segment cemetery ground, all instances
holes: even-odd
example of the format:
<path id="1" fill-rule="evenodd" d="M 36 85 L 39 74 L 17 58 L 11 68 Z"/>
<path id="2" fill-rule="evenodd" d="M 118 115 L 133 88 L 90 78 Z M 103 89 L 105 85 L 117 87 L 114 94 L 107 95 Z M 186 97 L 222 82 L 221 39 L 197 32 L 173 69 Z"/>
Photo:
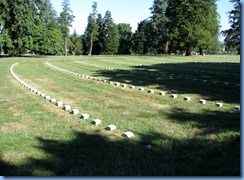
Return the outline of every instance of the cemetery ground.
<path id="1" fill-rule="evenodd" d="M 240 112 L 236 106 L 240 106 L 240 56 L 198 56 L 187 57 L 179 56 L 103 56 L 53 57 L 42 57 L 0 58 L 0 145 L 0 171 L 3 176 L 117 176 L 240 176 Z M 72 115 L 71 111 L 66 111 L 52 102 L 37 94 L 37 90 L 66 105 L 70 105 L 72 109 L 79 109 L 79 115 Z M 133 132 L 134 136 L 130 139 L 121 135 L 125 132 Z M 108 125 L 114 125 L 118 128 L 111 132 L 106 130 Z M 101 124 L 96 126 L 91 122 L 95 119 L 101 119 Z M 90 114 L 89 119 L 83 120 L 80 114 Z M 206 100 L 206 104 L 199 103 L 201 99 Z M 29 91 L 23 84 L 31 86 Z M 22 86 L 16 79 L 22 80 Z M 144 92 L 138 89 L 144 87 Z M 11 76 L 11 66 L 13 71 Z M 15 79 L 12 75 L 16 75 Z"/>

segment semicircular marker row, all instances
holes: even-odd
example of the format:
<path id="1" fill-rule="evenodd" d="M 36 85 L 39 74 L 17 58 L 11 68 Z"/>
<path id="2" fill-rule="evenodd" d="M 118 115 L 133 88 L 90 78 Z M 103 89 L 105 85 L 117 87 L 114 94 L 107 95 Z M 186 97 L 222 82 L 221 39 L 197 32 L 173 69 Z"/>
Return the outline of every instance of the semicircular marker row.
<path id="1" fill-rule="evenodd" d="M 50 67 L 58 71 L 62 72 L 76 76 L 81 77 L 87 79 L 93 80 L 101 82 L 108 83 L 111 85 L 120 86 L 123 88 L 125 88 L 129 87 L 131 89 L 136 89 L 136 86 L 132 85 L 125 84 L 123 83 L 110 81 L 101 79 L 102 78 L 97 78 L 73 72 L 55 66 L 46 61 L 46 64 Z M 157 93 L 159 94 L 157 95 L 164 96 L 167 94 L 169 94 L 169 92 L 163 91 Z M 184 96 L 183 100 L 186 101 L 191 101 L 192 99 L 191 97 L 185 96 Z M 223 103 L 221 102 L 217 102 L 214 104 L 218 107 L 222 107 L 223 105 Z M 152 89 L 148 89 L 147 92 L 150 94 L 154 94 L 156 91 Z M 174 99 L 178 98 L 178 95 L 176 94 L 171 94 L 170 97 Z M 199 103 L 204 104 L 206 104 L 207 101 L 203 99 L 201 99 L 200 98 Z M 142 87 L 139 87 L 138 90 L 144 92 L 142 91 L 146 91 L 146 89 Z M 240 111 L 240 106 L 235 106 L 234 109 Z M 182 94 L 181 96 L 183 96 Z"/>
<path id="2" fill-rule="evenodd" d="M 216 85 L 222 87 L 222 86 L 226 87 L 230 87 L 239 88 L 240 86 L 240 84 L 231 85 L 229 82 L 221 82 L 214 80 L 200 79 L 194 78 L 184 77 L 184 75 L 175 76 L 175 74 L 163 74 L 155 73 L 145 72 L 142 70 L 130 70 L 130 73 L 141 74 L 152 75 L 156 75 L 165 77 L 165 79 L 171 80 L 175 79 L 179 79 L 192 81 L 197 82 L 210 83 L 214 85 Z M 86 63 L 84 62 L 76 61 L 77 63 L 86 65 L 92 67 L 101 68 L 111 70 L 122 70 L 120 69 L 110 67 L 97 65 L 93 64 Z"/>
<path id="3" fill-rule="evenodd" d="M 217 63 L 222 62 L 227 62 L 231 63 L 235 62 L 238 63 L 240 62 L 232 61 L 220 61 L 222 60 L 216 61 L 212 61 L 206 60 L 208 61 L 202 60 L 204 61 L 198 61 L 194 59 L 195 60 L 185 60 L 185 58 L 180 58 L 182 59 L 163 59 L 164 61 L 162 62 L 162 60 L 158 61 L 150 60 L 132 59 L 133 60 L 143 62 L 156 63 L 171 63 L 172 61 L 177 62 L 190 63 L 194 63 L 209 62 L 213 62 Z M 199 67 L 207 67 L 209 66 L 203 65 L 199 65 Z M 231 67 L 227 67 L 224 69 L 234 69 Z"/>
<path id="4" fill-rule="evenodd" d="M 13 77 L 13 78 L 17 80 L 19 84 L 26 88 L 35 94 L 38 95 L 51 103 L 57 105 L 55 106 L 60 107 L 64 110 L 70 112 L 70 114 L 77 115 L 79 115 L 79 109 L 73 108 L 75 109 L 71 109 L 71 106 L 66 104 L 65 106 L 62 101 L 58 101 L 54 98 L 46 94 L 34 87 L 28 84 L 22 80 L 14 73 L 13 68 L 20 63 L 16 63 L 12 65 L 10 69 L 10 72 Z M 127 132 L 125 132 L 121 135 L 124 137 L 130 138 L 134 137 L 134 133 L 133 133 L 129 131 Z M 108 125 L 105 129 L 109 131 L 113 131 L 117 129 L 117 128 L 115 125 L 111 124 L 112 125 Z M 91 123 L 97 126 L 101 124 L 103 122 L 99 119 L 94 119 Z M 90 115 L 88 114 L 80 114 L 80 118 L 84 120 L 86 120 L 90 118 Z"/>
<path id="5" fill-rule="evenodd" d="M 184 68 L 168 67 L 162 67 L 161 65 L 159 66 L 160 65 L 155 65 L 155 67 L 158 67 L 166 69 L 177 70 L 189 72 L 195 71 L 196 72 L 206 73 L 211 74 L 217 74 L 232 75 L 236 76 L 240 75 L 236 73 L 233 74 L 229 73 L 225 73 L 217 71 L 213 72 L 214 71 L 197 70 L 197 69 Z M 108 62 L 118 64 L 132 65 L 137 66 L 147 66 L 149 65 L 136 64 L 124 62 L 116 61 L 117 62 L 110 60 L 103 60 L 101 61 Z M 163 64 L 165 64 L 164 62 Z"/>

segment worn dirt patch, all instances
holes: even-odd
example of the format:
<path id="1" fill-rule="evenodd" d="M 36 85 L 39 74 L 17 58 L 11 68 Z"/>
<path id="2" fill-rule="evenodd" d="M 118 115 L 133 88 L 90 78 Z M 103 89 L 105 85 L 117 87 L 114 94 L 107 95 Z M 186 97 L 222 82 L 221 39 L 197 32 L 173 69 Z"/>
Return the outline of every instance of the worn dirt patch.
<path id="1" fill-rule="evenodd" d="M 170 106 L 169 105 L 161 104 L 153 103 L 149 105 L 151 105 L 151 106 L 156 108 L 163 109 L 170 108 Z"/>
<path id="2" fill-rule="evenodd" d="M 11 122 L 13 123 L 8 123 L 1 125 L 0 130 L 1 133 L 10 133 L 15 132 L 22 131 L 26 130 L 28 126 L 24 124 L 17 122 Z"/>

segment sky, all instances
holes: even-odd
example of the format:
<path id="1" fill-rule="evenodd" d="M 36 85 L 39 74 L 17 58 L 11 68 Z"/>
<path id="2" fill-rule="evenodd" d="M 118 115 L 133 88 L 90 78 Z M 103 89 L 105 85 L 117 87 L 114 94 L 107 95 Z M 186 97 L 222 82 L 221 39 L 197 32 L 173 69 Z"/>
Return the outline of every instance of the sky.
<path id="1" fill-rule="evenodd" d="M 97 7 L 98 13 L 101 13 L 103 17 L 105 13 L 108 9 L 111 13 L 113 19 L 116 24 L 121 23 L 129 23 L 131 26 L 133 31 L 135 31 L 139 22 L 151 16 L 149 8 L 152 7 L 154 0 L 70 0 L 70 6 L 72 10 L 75 17 L 74 21 L 70 29 L 71 33 L 75 30 L 79 35 L 83 34 L 87 24 L 87 18 L 92 10 L 92 5 L 94 1 L 97 2 Z M 221 26 L 221 30 L 229 29 L 228 16 L 227 12 L 233 10 L 233 3 L 230 3 L 229 0 L 217 0 L 218 12 L 221 18 L 220 21 Z M 50 0 L 54 8 L 59 14 L 62 10 L 62 0 Z M 223 40 L 223 36 L 219 39 Z"/>

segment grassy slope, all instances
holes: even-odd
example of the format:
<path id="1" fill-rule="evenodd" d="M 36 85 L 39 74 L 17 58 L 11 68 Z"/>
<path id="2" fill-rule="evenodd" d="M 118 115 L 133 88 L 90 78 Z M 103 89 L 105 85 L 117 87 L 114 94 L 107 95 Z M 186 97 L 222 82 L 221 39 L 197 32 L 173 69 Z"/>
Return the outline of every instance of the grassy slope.
<path id="1" fill-rule="evenodd" d="M 162 90 L 166 89 L 175 92 L 190 95 L 195 98 L 192 102 L 182 101 L 183 97 L 173 100 L 168 95 L 161 97 L 155 94 L 151 95 L 137 90 L 124 89 L 103 83 L 76 77 L 55 71 L 45 65 L 46 58 L 29 58 L 15 67 L 14 72 L 23 80 L 57 99 L 76 107 L 82 112 L 91 114 L 91 119 L 87 121 L 80 120 L 78 116 L 73 116 L 25 89 L 21 86 L 10 76 L 9 69 L 14 62 L 19 62 L 25 59 L 0 59 L 1 90 L 0 99 L 1 107 L 0 111 L 1 153 L 0 167 L 3 175 L 150 175 L 156 175 L 160 176 L 169 175 L 240 175 L 240 113 L 233 110 L 233 106 L 239 103 L 239 92 L 234 88 L 226 88 L 209 85 L 199 82 L 189 82 L 175 79 L 170 81 L 162 78 L 143 76 L 136 74 L 130 74 L 121 70 L 111 71 L 79 64 L 75 61 L 82 61 L 87 63 L 111 66 L 120 69 L 135 69 L 139 67 L 123 64 L 116 64 L 111 61 L 143 63 L 148 66 L 140 68 L 144 71 L 156 71 L 160 73 L 170 70 L 171 73 L 197 77 L 202 77 L 202 73 L 187 71 L 182 72 L 182 68 L 203 69 L 195 64 L 187 64 L 175 61 L 179 58 L 169 57 L 172 63 L 157 67 L 154 65 L 162 62 L 162 58 L 158 57 L 73 57 L 68 59 L 54 57 L 49 60 L 53 65 L 83 74 L 102 77 L 114 81 L 127 82 L 140 86 Z M 223 70 L 231 74 L 239 73 L 238 64 L 234 63 L 216 63 L 214 68 L 213 64 L 205 62 L 205 70 L 212 69 L 220 71 L 227 67 L 233 66 L 232 70 Z M 132 140 L 127 140 L 120 136 L 123 131 L 132 131 L 137 136 Z M 114 124 L 118 126 L 118 130 L 114 132 L 108 132 L 103 129 L 109 124 Z M 95 118 L 102 118 L 102 125 L 98 127 L 91 126 L 91 120 Z M 220 81 L 226 81 L 226 77 L 221 74 L 211 75 L 207 74 L 209 78 L 213 77 Z M 205 97 L 212 101 L 203 106 L 197 102 L 200 97 Z M 214 104 L 216 100 L 221 100 L 225 103 L 223 108 L 217 108 Z M 228 82 L 238 83 L 239 77 L 229 75 Z M 144 147 L 148 144 L 152 144 L 152 150 Z M 225 57 L 212 57 L 222 61 Z M 172 66 L 178 66 L 179 70 L 172 70 Z M 156 62 L 144 62 L 151 60 Z"/>

